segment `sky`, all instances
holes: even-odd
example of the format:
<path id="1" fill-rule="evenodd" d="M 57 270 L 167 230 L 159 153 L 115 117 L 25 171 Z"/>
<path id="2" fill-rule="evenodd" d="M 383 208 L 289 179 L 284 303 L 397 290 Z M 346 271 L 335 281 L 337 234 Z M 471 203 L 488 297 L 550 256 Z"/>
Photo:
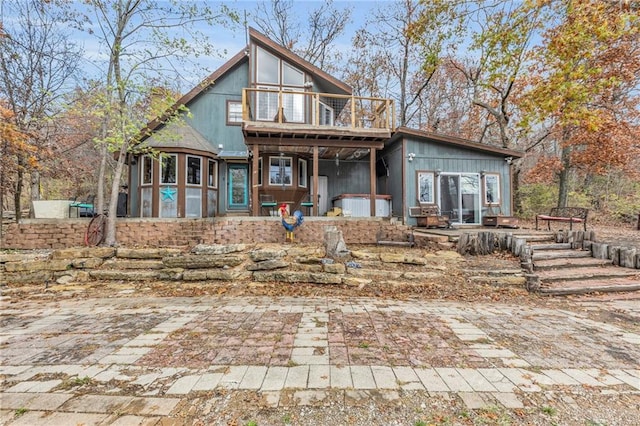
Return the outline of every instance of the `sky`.
<path id="1" fill-rule="evenodd" d="M 334 44 L 335 48 L 345 52 L 351 50 L 351 40 L 357 30 L 365 24 L 367 18 L 374 10 L 383 5 L 392 4 L 393 0 L 360 0 L 340 1 L 334 0 L 333 4 L 335 9 L 351 8 L 351 23 L 343 35 Z M 246 46 L 246 33 L 241 25 L 237 25 L 233 30 L 224 32 L 216 35 L 216 45 L 227 51 L 226 55 L 222 58 L 211 57 L 207 60 L 203 60 L 203 64 L 213 71 Z M 258 1 L 227 1 L 223 2 L 238 11 L 241 17 L 247 12 L 248 25 L 259 30 L 252 17 L 255 11 Z M 314 0 L 294 0 L 294 9 L 297 15 L 296 17 L 304 22 L 304 20 L 309 12 L 323 6 L 327 2 Z"/>
<path id="2" fill-rule="evenodd" d="M 246 32 L 242 24 L 236 24 L 232 28 L 226 29 L 219 28 L 207 29 L 215 46 L 223 54 L 198 59 L 198 65 L 207 69 L 208 72 L 198 71 L 190 72 L 190 65 L 184 64 L 186 68 L 184 75 L 187 80 L 180 84 L 181 91 L 188 91 L 208 74 L 216 69 L 246 46 Z M 334 9 L 352 8 L 351 22 L 346 31 L 335 44 L 336 49 L 347 51 L 351 48 L 351 38 L 355 35 L 355 31 L 364 25 L 368 16 L 378 7 L 391 4 L 392 0 L 380 0 L 374 1 L 356 0 L 344 1 L 334 0 Z M 73 31 L 72 37 L 76 43 L 83 47 L 87 60 L 85 66 L 85 75 L 91 75 L 100 71 L 95 67 L 96 57 L 106 59 L 106 55 L 96 40 L 79 31 Z M 258 29 L 253 20 L 252 16 L 255 12 L 258 2 L 254 1 L 229 0 L 224 2 L 214 1 L 207 1 L 208 5 L 214 7 L 223 3 L 236 11 L 242 19 L 246 11 L 248 25 Z M 323 1 L 309 0 L 294 0 L 294 9 L 296 18 L 304 22 L 309 11 L 322 7 L 326 3 Z M 84 7 L 81 2 L 77 2 L 76 6 L 80 11 Z"/>
<path id="3" fill-rule="evenodd" d="M 180 76 L 176 79 L 174 88 L 182 93 L 187 92 L 246 46 L 247 35 L 244 26 L 240 23 L 227 28 L 220 27 L 212 28 L 202 25 L 203 32 L 209 36 L 219 54 L 195 59 L 196 64 L 185 62 L 177 64 L 175 68 L 179 71 Z M 84 85 L 83 81 L 94 79 L 101 80 L 106 72 L 108 53 L 97 37 L 90 35 L 83 31 L 75 29 L 67 22 L 60 21 L 61 31 L 68 34 L 72 42 L 78 45 L 82 51 L 81 74 L 70 86 Z M 342 52 L 349 52 L 351 48 L 351 40 L 357 30 L 364 26 L 368 17 L 377 9 L 393 4 L 393 0 L 333 0 L 333 8 L 337 10 L 351 8 L 351 22 L 342 36 L 334 43 L 334 47 Z M 259 1 L 237 0 L 216 1 L 208 0 L 176 0 L 185 3 L 204 2 L 215 10 L 224 4 L 237 12 L 242 21 L 246 13 L 248 25 L 259 30 L 253 19 Z M 20 5 L 23 0 L 0 0 L 0 21 L 4 27 L 10 31 L 12 25 L 16 25 L 20 17 L 20 13 L 15 13 L 16 5 Z M 325 6 L 326 1 L 310 0 L 293 0 L 294 21 L 299 21 L 303 27 L 309 12 Z M 72 0 L 65 5 L 71 5 L 75 11 L 95 17 L 82 1 Z M 97 35 L 100 31 L 94 20 L 92 28 Z M 166 0 L 157 0 L 161 3 Z"/>

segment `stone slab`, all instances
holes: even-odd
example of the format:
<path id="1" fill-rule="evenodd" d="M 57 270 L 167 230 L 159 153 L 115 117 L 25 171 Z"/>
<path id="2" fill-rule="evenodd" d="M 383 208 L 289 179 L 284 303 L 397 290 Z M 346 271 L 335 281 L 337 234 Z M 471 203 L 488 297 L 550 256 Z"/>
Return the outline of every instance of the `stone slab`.
<path id="1" fill-rule="evenodd" d="M 376 383 L 373 376 L 373 373 L 370 366 L 355 366 L 351 365 L 350 368 L 352 376 L 353 384 L 355 389 L 376 389 Z"/>
<path id="2" fill-rule="evenodd" d="M 430 392 L 447 392 L 451 390 L 437 372 L 433 369 L 426 369 L 420 368 L 414 370 L 416 374 L 420 379 L 426 390 Z"/>

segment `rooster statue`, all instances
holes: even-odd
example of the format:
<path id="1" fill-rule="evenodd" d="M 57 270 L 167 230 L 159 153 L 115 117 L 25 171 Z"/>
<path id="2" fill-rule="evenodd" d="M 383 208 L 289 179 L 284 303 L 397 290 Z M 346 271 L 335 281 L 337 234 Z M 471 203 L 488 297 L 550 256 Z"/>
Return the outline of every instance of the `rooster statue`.
<path id="1" fill-rule="evenodd" d="M 294 242 L 294 230 L 302 224 L 304 220 L 303 217 L 303 213 L 297 209 L 293 214 L 293 216 L 290 216 L 287 208 L 287 204 L 281 204 L 279 208 L 279 213 L 282 219 L 282 224 L 286 231 L 285 241 L 289 241 Z"/>

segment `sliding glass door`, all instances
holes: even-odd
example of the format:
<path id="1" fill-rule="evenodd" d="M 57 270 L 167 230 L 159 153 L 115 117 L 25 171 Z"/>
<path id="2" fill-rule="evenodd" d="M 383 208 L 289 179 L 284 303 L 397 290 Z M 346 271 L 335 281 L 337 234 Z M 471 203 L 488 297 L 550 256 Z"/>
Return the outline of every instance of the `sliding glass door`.
<path id="1" fill-rule="evenodd" d="M 453 173 L 442 173 L 439 177 L 439 203 L 442 214 L 449 215 L 452 224 L 481 224 L 480 191 L 480 176 L 477 174 Z"/>

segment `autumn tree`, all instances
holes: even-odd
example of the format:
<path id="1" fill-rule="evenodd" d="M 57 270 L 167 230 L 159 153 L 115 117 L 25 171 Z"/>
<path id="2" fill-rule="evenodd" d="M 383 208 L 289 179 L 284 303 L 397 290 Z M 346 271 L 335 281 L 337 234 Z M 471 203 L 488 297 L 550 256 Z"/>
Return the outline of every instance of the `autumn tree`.
<path id="1" fill-rule="evenodd" d="M 541 44 L 535 53 L 531 84 L 524 96 L 523 109 L 527 124 L 534 126 L 546 126 L 550 129 L 552 148 L 559 154 L 555 167 L 559 180 L 558 206 L 567 206 L 570 173 L 574 170 L 581 169 L 588 174 L 600 174 L 614 168 L 625 169 L 640 152 L 638 144 L 640 122 L 638 112 L 640 101 L 637 89 L 640 78 L 640 27 L 639 16 L 634 10 L 620 9 L 617 4 L 605 2 L 585 2 L 573 0 L 538 2 L 547 9 L 547 21 L 552 23 L 545 33 Z"/>
<path id="2" fill-rule="evenodd" d="M 432 21 L 426 22 L 418 29 L 422 17 L 426 15 L 432 16 L 434 9 L 430 4 L 422 5 L 413 0 L 402 0 L 389 3 L 384 3 L 368 18 L 363 27 L 358 29 L 352 41 L 353 50 L 350 56 L 348 70 L 345 80 L 353 86 L 359 95 L 370 96 L 389 97 L 395 99 L 398 122 L 400 126 L 411 125 L 417 126 L 423 119 L 419 116 L 420 111 L 421 94 L 429 85 L 437 69 L 441 56 L 446 25 L 436 31 Z M 416 36 L 417 30 L 422 33 L 423 37 Z"/>
<path id="3" fill-rule="evenodd" d="M 237 20 L 237 16 L 224 6 L 214 10 L 205 4 L 199 5 L 177 0 L 158 2 L 151 0 L 118 0 L 112 1 L 88 0 L 84 3 L 89 10 L 85 20 L 78 21 L 81 28 L 86 29 L 88 34 L 96 37 L 105 50 L 108 60 L 102 65 L 104 90 L 99 97 L 101 107 L 102 125 L 97 142 L 102 145 L 103 159 L 100 170 L 100 182 L 104 181 L 108 157 L 112 152 L 116 159 L 108 206 L 108 215 L 105 244 L 112 246 L 116 244 L 116 217 L 117 201 L 126 159 L 134 138 L 145 124 L 144 117 L 132 106 L 139 102 L 141 93 L 146 93 L 147 81 L 169 81 L 180 77 L 175 62 L 189 63 L 201 55 L 211 55 L 217 52 L 203 31 L 214 26 Z M 102 191 L 99 185 L 97 193 L 98 211 L 102 208 Z"/>
<path id="4" fill-rule="evenodd" d="M 5 194 L 16 188 L 16 181 L 20 176 L 17 172 L 19 169 L 27 167 L 35 167 L 37 161 L 35 155 L 35 147 L 28 143 L 29 139 L 28 135 L 22 132 L 16 122 L 14 113 L 8 107 L 5 101 L 0 100 L 0 157 L 3 161 L 0 161 L 0 242 L 2 239 L 2 227 L 5 208 Z"/>
<path id="5" fill-rule="evenodd" d="M 478 127 L 471 139 L 508 148 L 515 148 L 516 124 L 511 119 L 517 108 L 514 101 L 514 94 L 521 76 L 526 70 L 526 58 L 540 24 L 539 9 L 524 2 L 509 0 L 490 2 L 479 0 L 445 1 L 445 0 L 424 1 L 425 9 L 414 26 L 413 35 L 424 45 L 428 45 L 434 31 L 439 32 L 447 51 L 442 54 L 441 64 L 445 63 L 452 80 L 457 72 L 466 79 L 469 90 L 468 104 L 481 110 L 471 113 L 476 117 L 480 115 L 484 118 L 476 123 Z M 432 58 L 426 55 L 422 60 L 424 64 L 431 64 Z M 433 28 L 435 23 L 439 29 L 443 24 L 448 30 L 442 31 Z"/>
<path id="6" fill-rule="evenodd" d="M 46 161 L 51 158 L 53 139 L 60 133 L 54 119 L 62 109 L 62 97 L 69 88 L 69 84 L 77 69 L 79 58 L 79 50 L 70 40 L 67 34 L 59 24 L 59 16 L 45 0 L 17 0 L 4 3 L 4 12 L 11 16 L 10 26 L 3 28 L 3 33 L 0 39 L 0 97 L 6 101 L 6 107 L 11 111 L 14 124 L 21 133 L 27 136 L 27 143 L 33 147 L 37 161 L 32 161 L 34 157 L 21 155 L 24 150 L 15 152 L 17 164 L 16 173 L 12 188 L 17 219 L 20 218 L 24 176 L 31 175 L 31 199 L 39 199 L 40 177 L 41 170 L 50 170 Z"/>

